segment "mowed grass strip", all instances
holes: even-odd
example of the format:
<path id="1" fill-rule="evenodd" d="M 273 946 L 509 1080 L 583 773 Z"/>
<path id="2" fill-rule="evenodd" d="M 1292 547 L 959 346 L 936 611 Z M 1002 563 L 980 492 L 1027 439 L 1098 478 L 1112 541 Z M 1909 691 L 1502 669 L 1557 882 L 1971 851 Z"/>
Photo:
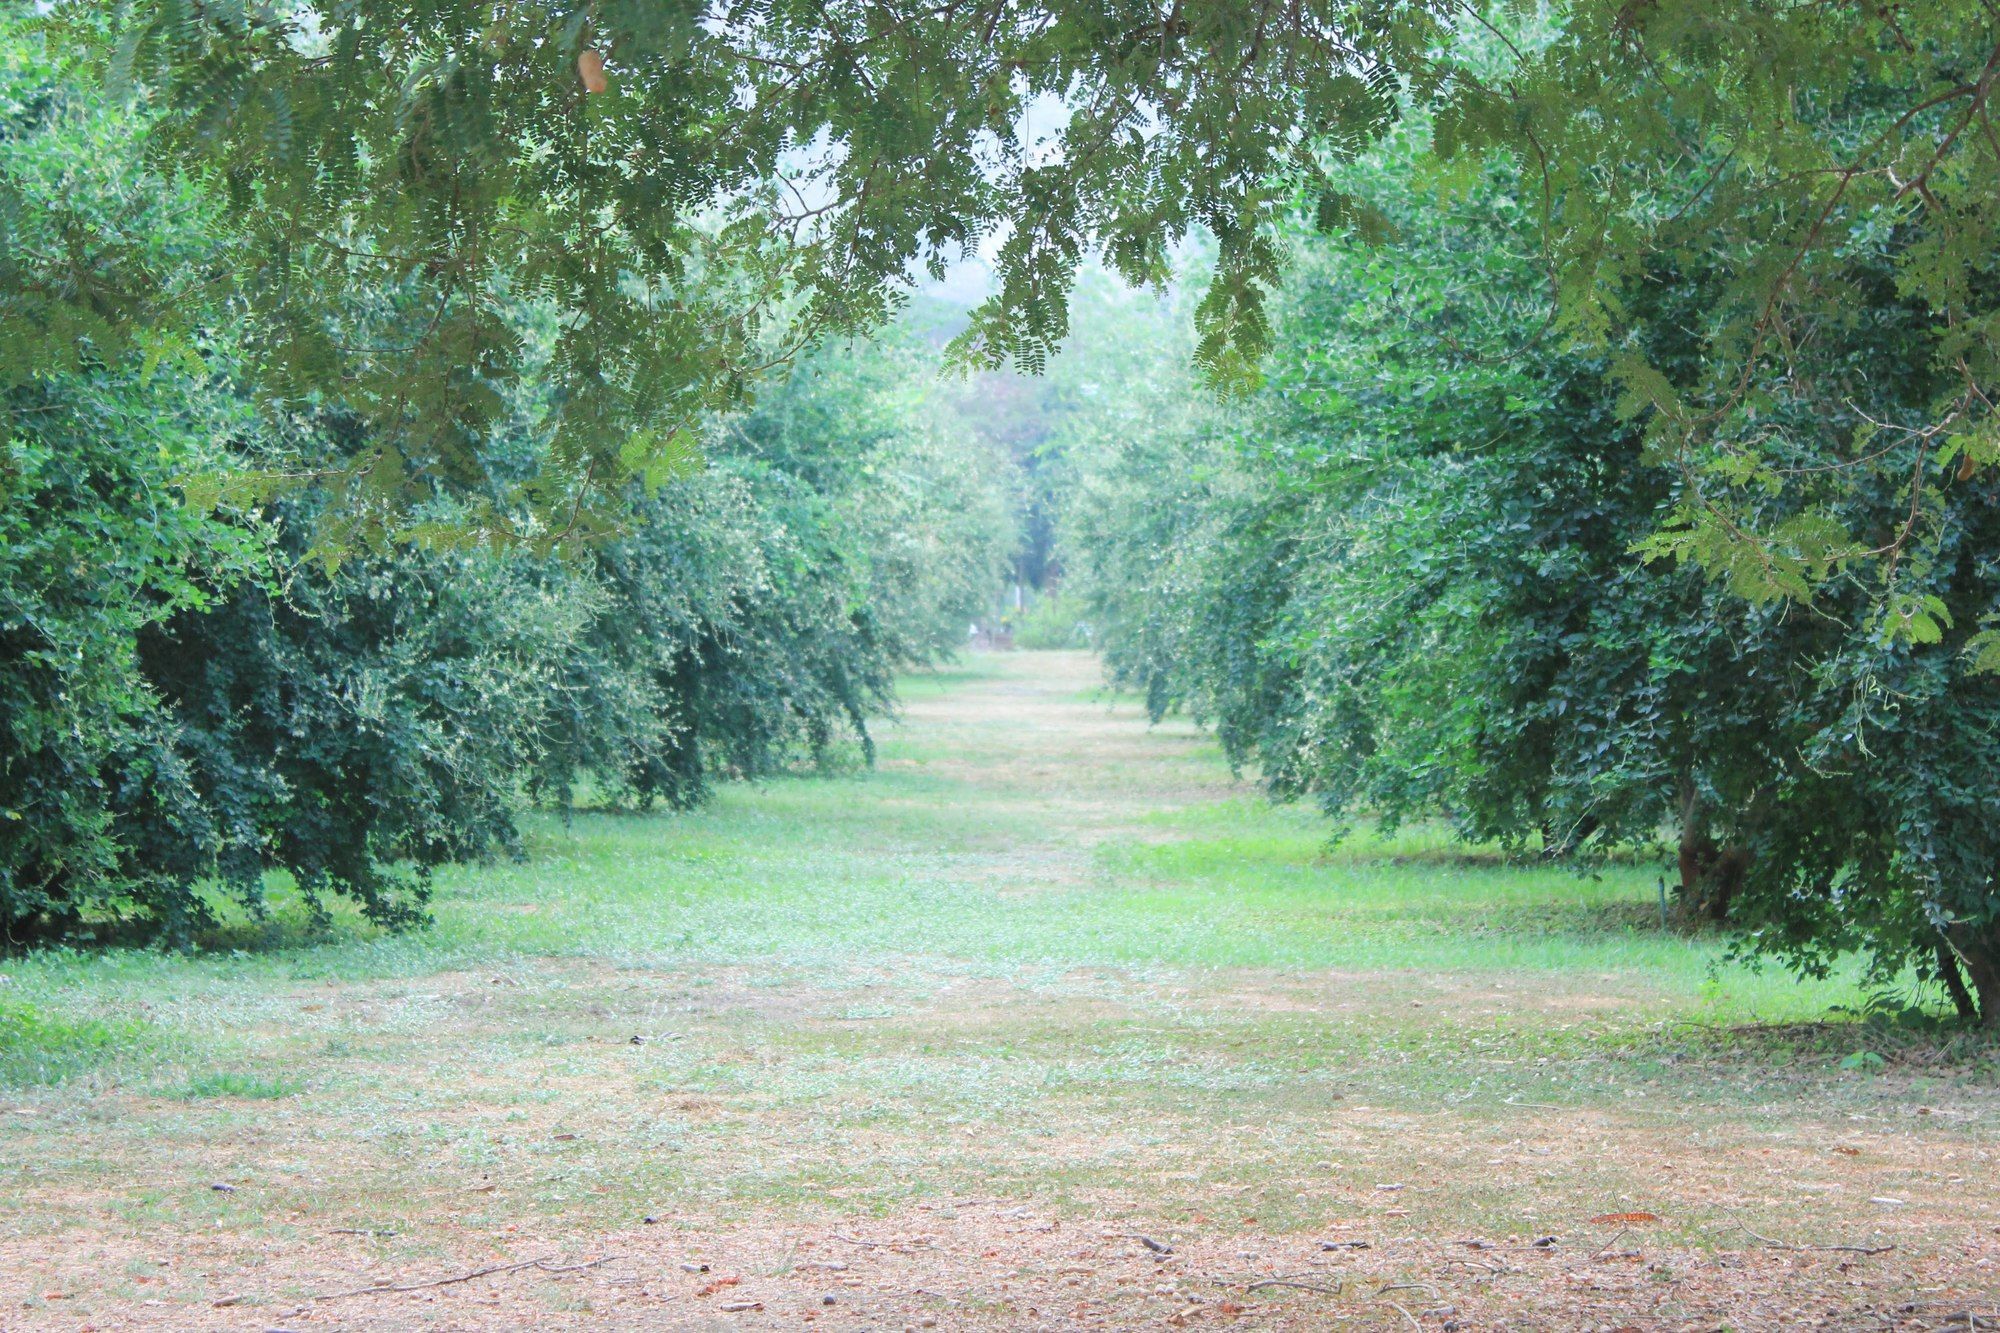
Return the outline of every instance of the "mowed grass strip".
<path id="1" fill-rule="evenodd" d="M 1904 1230 L 2000 1223 L 1980 1155 L 2000 1122 L 1994 1055 L 1851 1020 L 1870 1000 L 1852 969 L 1812 983 L 1731 962 L 1725 940 L 1660 928 L 1657 864 L 1612 864 L 1591 877 L 1461 847 L 1422 827 L 1332 844 L 1314 811 L 1269 806 L 1185 723 L 1149 728 L 1133 703 L 1094 690 L 1095 662 L 1081 653 L 990 656 L 909 684 L 903 718 L 883 727 L 880 768 L 728 789 L 699 813 L 531 815 L 528 860 L 444 875 L 431 929 L 392 937 L 345 918 L 317 935 L 301 911 L 229 926 L 205 953 L 70 950 L 6 959 L 0 989 L 1 1241 L 34 1256 L 83 1242 L 153 1251 L 220 1232 L 310 1266 L 314 1240 L 336 1231 L 387 1261 L 418 1262 L 455 1238 L 531 1224 L 587 1236 L 662 1215 L 687 1228 L 792 1213 L 890 1217 L 926 1201 L 992 1195 L 1077 1214 L 1253 1218 L 1263 1231 L 1308 1232 L 1370 1218 L 1418 1232 L 1560 1230 L 1598 1213 L 1657 1211 L 1677 1243 L 1711 1245 L 1741 1221 L 1780 1230 L 1805 1202 L 1830 1226 Z"/>

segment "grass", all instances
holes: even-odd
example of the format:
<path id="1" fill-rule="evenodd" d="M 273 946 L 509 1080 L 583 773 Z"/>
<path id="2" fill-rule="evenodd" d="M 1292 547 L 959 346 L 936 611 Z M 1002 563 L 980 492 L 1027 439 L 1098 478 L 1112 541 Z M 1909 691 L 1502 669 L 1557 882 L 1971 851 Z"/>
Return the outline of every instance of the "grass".
<path id="1" fill-rule="evenodd" d="M 121 1053 L 141 1050 L 150 1033 L 146 1024 L 132 1020 L 101 1021 L 87 1017 L 66 1017 L 50 1014 L 39 1007 L 0 996 L 0 1088 L 27 1088 L 58 1083 L 75 1074 L 111 1060 Z"/>
<path id="2" fill-rule="evenodd" d="M 1634 1197 L 1671 1216 L 1677 1243 L 1709 1246 L 1731 1217 L 1782 1229 L 1808 1185 L 1821 1219 L 1924 1236 L 1995 1212 L 1968 1160 L 2000 1125 L 1995 1056 L 1850 1020 L 1868 1001 L 1850 972 L 1812 983 L 1730 962 L 1723 941 L 1659 929 L 1656 865 L 1617 864 L 1590 878 L 1448 845 L 1433 829 L 1361 834 L 1333 847 L 1311 810 L 1272 807 L 1230 778 L 1211 741 L 1182 724 L 1147 729 L 1131 702 L 1096 696 L 1083 655 L 990 657 L 907 683 L 907 719 L 883 732 L 880 771 L 728 789 L 701 813 L 530 818 L 528 860 L 442 876 L 433 928 L 395 937 L 346 919 L 321 936 L 297 913 L 233 927 L 210 952 L 63 951 L 0 963 L 0 1168 L 20 1187 L 0 1192 L 0 1255 L 67 1282 L 64 1256 L 233 1238 L 209 1277 L 228 1286 L 265 1264 L 273 1299 L 315 1286 L 329 1231 L 381 1262 L 415 1265 L 520 1232 L 571 1242 L 661 1214 L 712 1237 L 808 1217 L 899 1219 L 971 1194 L 1019 1200 L 1062 1216 L 1212 1217 L 1223 1204 L 1279 1236 L 1394 1212 L 1418 1236 L 1560 1227 Z M 212 1297 L 207 1279 L 174 1288 L 176 1302 Z M 1825 1153 L 1863 1133 L 1859 1157 Z M 568 1309 L 553 1278 L 542 1310 Z M 1886 1196 L 1917 1200 L 1883 1221 Z"/>
<path id="3" fill-rule="evenodd" d="M 249 1100 L 272 1100 L 291 1096 L 303 1090 L 303 1084 L 281 1078 L 267 1078 L 231 1071 L 210 1071 L 196 1076 L 175 1095 L 188 1100 L 226 1098 Z"/>

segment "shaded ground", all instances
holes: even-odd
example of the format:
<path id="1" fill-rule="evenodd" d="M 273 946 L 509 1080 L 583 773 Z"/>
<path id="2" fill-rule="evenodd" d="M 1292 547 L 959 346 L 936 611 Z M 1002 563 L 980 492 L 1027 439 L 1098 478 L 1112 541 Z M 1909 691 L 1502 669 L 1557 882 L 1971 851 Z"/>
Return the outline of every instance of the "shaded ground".
<path id="1" fill-rule="evenodd" d="M 530 863 L 459 873 L 442 885 L 437 926 L 417 937 L 300 939 L 285 921 L 240 934 L 236 954 L 52 956 L 2 962 L 0 1044 L 0 1328 L 933 1327 L 1924 1328 L 2000 1326 L 2000 1078 L 1992 1051 L 1952 1050 L 1828 1016 L 1865 999 L 1844 979 L 1809 986 L 1724 965 L 1720 945 L 1658 931 L 1651 866 L 1591 879 L 1458 854 L 1424 831 L 1328 848 L 1318 820 L 1257 802 L 1199 735 L 1097 698 L 1087 656 L 1020 653 L 918 681 L 876 773 L 735 790 L 699 816 L 603 815 L 537 823 Z"/>

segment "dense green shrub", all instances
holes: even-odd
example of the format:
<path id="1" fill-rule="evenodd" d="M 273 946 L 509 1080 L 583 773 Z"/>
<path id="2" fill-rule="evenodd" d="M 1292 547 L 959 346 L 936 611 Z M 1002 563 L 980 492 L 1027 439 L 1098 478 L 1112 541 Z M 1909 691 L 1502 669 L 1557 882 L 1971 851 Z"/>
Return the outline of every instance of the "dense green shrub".
<path id="1" fill-rule="evenodd" d="M 625 533 L 592 549 L 588 562 L 608 601 L 572 658 L 552 710 L 551 742 L 534 778 L 536 791 L 566 800 L 577 776 L 588 773 L 607 796 L 686 806 L 698 800 L 713 777 L 762 777 L 797 762 L 824 763 L 846 742 L 871 757 L 868 718 L 892 707 L 895 674 L 949 656 L 998 583 L 1012 540 L 1009 476 L 948 420 L 928 386 L 935 364 L 893 337 L 877 345 L 821 351 L 772 388 L 755 411 L 718 424 L 704 472 L 632 497 Z"/>
<path id="2" fill-rule="evenodd" d="M 267 871 L 284 871 L 314 906 L 329 893 L 346 894 L 379 924 L 405 924 L 421 918 L 427 872 L 438 865 L 515 849 L 514 808 L 520 776 L 540 750 L 542 711 L 563 660 L 600 605 L 586 583 L 551 580 L 525 558 L 406 552 L 346 561 L 336 571 L 287 561 L 282 584 L 242 583 L 203 610 L 188 610 L 146 628 L 138 639 L 141 668 L 173 730 L 177 783 L 153 775 L 118 814 L 117 830 L 129 858 L 128 883 L 145 885 L 149 910 L 200 923 L 199 890 L 206 882 L 260 911 Z M 286 512 L 278 522 L 289 533 L 309 526 Z"/>
<path id="3" fill-rule="evenodd" d="M 996 581 L 1010 541 L 1008 477 L 970 449 L 930 392 L 926 351 L 911 341 L 827 351 L 778 384 L 759 409 L 712 422 L 706 466 L 624 494 L 614 537 L 557 556 L 472 542 L 468 514 L 490 517 L 551 467 L 553 398 L 541 384 L 520 387 L 471 468 L 403 515 L 429 547 L 389 543 L 366 498 L 377 459 L 404 449 L 334 403 L 273 401 L 225 335 L 232 309 L 213 303 L 198 344 L 184 337 L 226 232 L 201 193 L 145 171 L 131 121 L 102 107 L 33 42 L 0 24 L 0 373 L 0 933 L 11 942 L 122 919 L 186 943 L 231 903 L 258 915 L 282 882 L 318 913 L 342 895 L 385 926 L 419 921 L 435 867 L 517 849 L 515 815 L 523 791 L 567 801 L 579 776 L 615 797 L 693 804 L 712 782 L 870 750 L 867 719 L 891 706 L 895 672 L 949 653 Z M 384 290 L 324 329 L 394 334 L 400 295 Z M 133 296 L 150 288 L 177 293 L 172 323 Z M 547 320 L 518 306 L 519 335 L 531 343 Z M 242 485 L 246 475 L 284 473 L 293 483 Z"/>
<path id="4" fill-rule="evenodd" d="M 36 922 L 71 919 L 127 874 L 127 852 L 116 823 L 136 782 L 175 783 L 181 770 L 172 735 L 138 659 L 138 635 L 164 618 L 196 611 L 241 573 L 254 559 L 254 533 L 186 511 L 172 489 L 174 466 L 190 456 L 172 438 L 209 425 L 202 394 L 169 375 L 148 381 L 109 372 L 58 376 L 7 393 L 8 422 L 0 473 L 0 927 L 10 939 Z"/>
<path id="5" fill-rule="evenodd" d="M 1086 462 L 1064 529 L 1073 588 L 1090 602 L 1114 676 L 1144 688 L 1155 715 L 1179 707 L 1212 722 L 1228 752 L 1286 795 L 1312 794 L 1337 815 L 1444 815 L 1468 837 L 1583 856 L 1674 838 L 1689 910 L 1729 919 L 1750 946 L 1813 971 L 1858 948 L 1887 976 L 1909 966 L 1950 981 L 1963 964 L 1989 1017 L 2000 1017 L 2000 826 L 1990 765 L 2000 685 L 1957 653 L 2000 594 L 1992 561 L 1978 555 L 2000 513 L 1991 480 L 1960 478 L 1938 541 L 1898 571 L 1897 598 L 1933 608 L 1938 646 L 1911 646 L 1858 579 L 1828 583 L 1807 602 L 1748 602 L 1695 570 L 1635 554 L 1690 496 L 1682 474 L 1655 457 L 1614 382 L 1611 351 L 1549 329 L 1528 189 L 1503 162 L 1445 195 L 1414 188 L 1407 158 L 1391 156 L 1347 178 L 1400 236 L 1396 252 L 1314 242 L 1282 306 L 1278 355 L 1258 397 L 1103 443 L 1071 442 Z M 1941 373 L 1922 358 L 1923 314 L 1891 282 L 1893 235 L 1850 253 L 1846 278 L 1867 314 L 1813 326 L 1789 377 L 1764 391 L 1769 450 L 1802 476 L 1839 474 L 1825 494 L 1773 489 L 1756 521 L 1796 542 L 1829 506 L 1844 530 L 1884 539 L 1907 512 L 1909 449 L 1874 471 L 1850 464 L 1864 375 L 1870 411 L 1917 421 Z M 1652 361 L 1670 368 L 1704 354 L 1695 330 L 1724 275 L 1683 259 L 1633 277 L 1622 302 Z"/>
<path id="6" fill-rule="evenodd" d="M 115 470 L 137 457 L 110 423 L 47 412 L 7 514 L 24 538 L 8 547 L 9 649 L 0 678 L 24 707 L 10 713 L 6 908 L 15 935 L 69 929 L 85 918 L 138 917 L 180 941 L 211 922 L 223 897 L 261 913 L 271 873 L 282 873 L 315 910 L 339 893 L 384 925 L 421 920 L 431 868 L 513 849 L 520 789 L 567 803 L 580 776 L 611 798 L 693 805 L 716 778 L 760 776 L 831 758 L 845 741 L 872 755 L 867 719 L 892 707 L 895 673 L 949 654 L 997 579 L 1009 542 L 1004 481 L 905 413 L 871 439 L 806 440 L 754 418 L 720 423 L 708 466 L 630 498 L 623 534 L 564 559 L 518 552 L 389 550 L 327 565 L 304 558 L 319 501 L 306 494 L 225 523 L 182 506 L 166 473 L 121 482 Z M 122 406 L 154 415 L 167 410 L 157 386 Z M 145 547 L 128 532 L 141 508 L 158 523 Z M 132 389 L 81 376 L 75 393 Z M 200 550 L 229 555 L 211 573 L 193 561 Z M 23 639 L 37 627 L 70 633 L 70 641 Z M 774 415 L 803 388 L 780 388 Z M 818 361 L 802 380 L 840 370 Z"/>
<path id="7" fill-rule="evenodd" d="M 184 508 L 174 487 L 180 474 L 215 464 L 244 417 L 238 402 L 210 382 L 189 350 L 151 335 L 141 294 L 183 287 L 216 257 L 201 197 L 141 170 L 132 124 L 75 95 L 68 70 L 0 23 L 0 467 L 0 937 L 63 922 L 101 901 L 130 869 L 117 819 L 135 783 L 178 781 L 179 757 L 137 656 L 138 634 L 167 616 L 199 607 L 258 563 L 257 530 Z"/>

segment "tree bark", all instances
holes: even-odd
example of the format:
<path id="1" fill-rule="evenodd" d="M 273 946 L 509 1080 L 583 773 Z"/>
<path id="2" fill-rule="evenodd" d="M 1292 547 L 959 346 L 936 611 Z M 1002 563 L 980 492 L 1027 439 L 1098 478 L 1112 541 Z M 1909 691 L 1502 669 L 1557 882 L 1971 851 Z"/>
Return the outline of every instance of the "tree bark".
<path id="1" fill-rule="evenodd" d="M 2000 919 L 1975 926 L 1964 922 L 1953 922 L 1945 932 L 1977 999 L 1980 1025 L 1986 1028 L 2000 1030 Z"/>
<path id="2" fill-rule="evenodd" d="M 1980 1009 L 1966 986 L 1956 956 L 1948 942 L 1940 938 L 1936 946 L 1936 963 L 1939 977 L 1953 1003 L 1959 1017 L 1969 1022 L 1978 1020 Z"/>
<path id="3" fill-rule="evenodd" d="M 1726 921 L 1731 902 L 1749 866 L 1749 854 L 1741 848 L 1718 846 L 1709 835 L 1698 801 L 1690 797 L 1683 802 L 1683 820 L 1678 852 L 1682 900 L 1690 910 L 1715 922 Z"/>

